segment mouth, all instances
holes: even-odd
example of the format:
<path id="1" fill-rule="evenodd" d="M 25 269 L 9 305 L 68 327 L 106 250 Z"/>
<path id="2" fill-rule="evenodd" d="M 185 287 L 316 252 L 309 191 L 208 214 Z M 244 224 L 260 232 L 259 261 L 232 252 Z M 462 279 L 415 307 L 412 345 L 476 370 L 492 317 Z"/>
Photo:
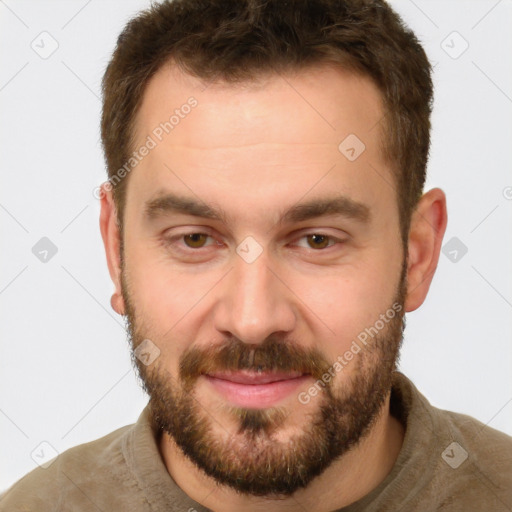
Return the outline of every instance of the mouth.
<path id="1" fill-rule="evenodd" d="M 243 370 L 234 372 L 217 372 L 206 374 L 202 376 L 221 397 L 236 406 L 247 408 L 265 408 L 275 406 L 288 397 L 309 379 L 311 375 L 298 372 L 259 372 Z"/>

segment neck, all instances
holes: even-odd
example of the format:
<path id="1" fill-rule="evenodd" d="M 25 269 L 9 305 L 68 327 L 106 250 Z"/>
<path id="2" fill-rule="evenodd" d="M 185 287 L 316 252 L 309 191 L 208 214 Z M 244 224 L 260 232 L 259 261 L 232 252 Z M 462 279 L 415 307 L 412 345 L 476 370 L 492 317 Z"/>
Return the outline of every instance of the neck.
<path id="1" fill-rule="evenodd" d="M 306 488 L 297 491 L 293 496 L 281 499 L 241 495 L 227 486 L 221 486 L 194 465 L 180 450 L 169 435 L 163 434 L 160 441 L 160 450 L 165 464 L 169 473 L 179 487 L 192 499 L 215 512 L 237 512 L 241 509 L 248 512 L 285 512 L 303 509 L 314 512 L 326 512 L 347 506 L 365 496 L 381 483 L 390 472 L 399 454 L 403 441 L 404 429 L 400 422 L 389 413 L 389 394 L 376 421 L 367 434 L 357 445 L 335 462 Z"/>

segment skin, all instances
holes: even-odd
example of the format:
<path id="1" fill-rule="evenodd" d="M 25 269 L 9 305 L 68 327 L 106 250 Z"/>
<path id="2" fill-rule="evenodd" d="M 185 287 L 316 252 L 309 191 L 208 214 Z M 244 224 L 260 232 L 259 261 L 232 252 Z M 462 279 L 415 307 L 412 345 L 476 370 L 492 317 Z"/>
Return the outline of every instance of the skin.
<path id="1" fill-rule="evenodd" d="M 173 340 L 172 344 L 160 342 L 158 364 L 177 379 L 179 358 L 189 347 L 206 347 L 232 335 L 247 343 L 258 344 L 274 333 L 285 334 L 305 347 L 318 349 L 329 362 L 348 350 L 353 339 L 389 308 L 395 295 L 404 256 L 400 235 L 396 192 L 390 166 L 381 156 L 379 120 L 384 116 L 379 90 L 369 79 L 323 65 L 294 74 L 272 75 L 252 85 L 205 84 L 169 65 L 159 70 L 148 84 L 136 122 L 138 144 L 192 95 L 199 103 L 129 174 L 124 221 L 125 276 L 134 306 L 152 340 Z M 367 494 L 388 475 L 403 443 L 404 428 L 389 412 L 389 394 L 372 429 L 356 446 L 295 495 L 281 500 L 237 494 L 231 487 L 219 486 L 185 457 L 168 435 L 161 436 L 160 451 L 170 475 L 191 498 L 215 511 L 306 510 L 322 512 L 344 507 Z M 422 196 L 413 215 L 409 237 L 405 312 L 415 311 L 425 299 L 437 265 L 447 219 L 445 194 L 436 187 Z M 338 215 L 328 215 L 294 223 L 278 223 L 281 214 L 299 202 L 328 198 L 340 193 L 369 207 L 368 223 Z M 100 222 L 110 274 L 115 286 L 111 307 L 122 316 L 126 312 L 121 290 L 120 236 L 112 193 L 104 186 Z M 168 191 L 224 210 L 227 221 L 170 213 L 148 221 L 144 214 L 144 203 Z M 195 395 L 206 412 L 221 426 L 214 433 L 236 435 L 236 424 L 223 410 L 223 399 L 203 381 L 197 383 Z M 294 393 L 282 403 L 288 418 L 276 435 L 283 442 L 302 429 L 319 403 L 299 404 Z M 350 133 L 358 135 L 367 149 L 352 163 L 337 149 L 341 141 Z M 264 250 L 250 265 L 236 253 L 236 247 L 251 235 Z M 178 236 L 171 246 L 162 242 L 172 236 L 200 232 L 213 236 L 202 249 L 191 249 Z M 334 244 L 324 249 L 310 248 L 306 236 L 316 232 L 331 236 Z M 332 380 L 337 390 L 347 386 L 357 365 L 350 364 Z M 298 391 L 308 390 L 310 381 Z"/>

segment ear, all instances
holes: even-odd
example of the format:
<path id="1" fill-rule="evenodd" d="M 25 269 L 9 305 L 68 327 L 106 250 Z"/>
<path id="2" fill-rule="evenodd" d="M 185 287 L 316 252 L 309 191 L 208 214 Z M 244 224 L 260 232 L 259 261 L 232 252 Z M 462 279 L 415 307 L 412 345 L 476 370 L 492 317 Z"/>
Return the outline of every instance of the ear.
<path id="1" fill-rule="evenodd" d="M 409 232 L 408 253 L 407 294 L 405 305 L 406 312 L 414 311 L 424 302 L 434 275 L 438 262 L 443 239 L 447 223 L 446 195 L 440 188 L 434 188 L 421 197 L 411 219 L 411 224 Z"/>
<path id="2" fill-rule="evenodd" d="M 115 287 L 115 291 L 111 299 L 111 306 L 119 315 L 125 315 L 125 307 L 123 297 L 121 291 L 121 266 L 120 243 L 120 233 L 117 221 L 117 214 L 110 184 L 108 181 L 102 184 L 100 193 L 101 201 L 100 226 L 101 233 L 105 249 L 108 267 L 110 275 Z"/>

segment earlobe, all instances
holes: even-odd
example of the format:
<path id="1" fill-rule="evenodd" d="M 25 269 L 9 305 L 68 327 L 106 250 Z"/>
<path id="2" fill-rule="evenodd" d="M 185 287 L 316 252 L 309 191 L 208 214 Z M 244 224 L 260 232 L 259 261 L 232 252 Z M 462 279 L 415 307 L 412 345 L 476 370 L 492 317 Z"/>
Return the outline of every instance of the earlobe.
<path id="1" fill-rule="evenodd" d="M 101 185 L 101 200 L 100 229 L 103 241 L 110 275 L 115 287 L 115 291 L 111 299 L 111 306 L 119 315 L 124 315 L 125 309 L 124 302 L 121 290 L 121 266 L 120 243 L 120 234 L 117 219 L 117 214 L 110 183 L 106 182 Z"/>
<path id="2" fill-rule="evenodd" d="M 434 275 L 438 262 L 443 239 L 447 223 L 446 195 L 440 188 L 434 188 L 421 197 L 412 216 L 409 234 L 408 251 L 407 296 L 405 303 L 405 311 L 410 312 L 421 306 L 425 299 Z"/>
<path id="3" fill-rule="evenodd" d="M 112 295 L 111 300 L 111 305 L 112 309 L 122 316 L 125 314 L 124 301 L 121 293 L 116 292 Z"/>

